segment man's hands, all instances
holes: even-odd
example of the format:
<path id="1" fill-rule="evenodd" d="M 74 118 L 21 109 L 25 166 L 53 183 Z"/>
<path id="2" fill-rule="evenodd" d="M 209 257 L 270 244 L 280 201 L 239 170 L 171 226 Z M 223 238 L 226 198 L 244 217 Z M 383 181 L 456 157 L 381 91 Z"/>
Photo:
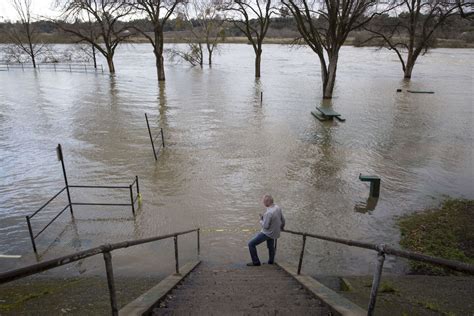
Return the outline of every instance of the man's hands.
<path id="1" fill-rule="evenodd" d="M 263 216 L 260 212 L 259 214 L 260 220 L 263 220 Z"/>

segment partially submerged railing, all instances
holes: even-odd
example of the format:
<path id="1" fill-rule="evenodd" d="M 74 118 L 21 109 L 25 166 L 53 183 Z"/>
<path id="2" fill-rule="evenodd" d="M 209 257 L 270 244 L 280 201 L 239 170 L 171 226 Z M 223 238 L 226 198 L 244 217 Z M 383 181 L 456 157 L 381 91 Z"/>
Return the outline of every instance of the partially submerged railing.
<path id="1" fill-rule="evenodd" d="M 163 128 L 160 128 L 160 133 L 154 136 L 153 135 L 151 130 L 147 113 L 145 113 L 146 122 L 148 130 L 151 143 L 155 161 L 157 160 L 157 152 L 155 148 L 155 143 L 157 138 L 161 135 L 161 145 L 158 146 L 158 148 L 162 147 L 165 148 L 165 144 L 164 137 Z M 159 149 L 158 150 L 159 153 Z"/>
<path id="2" fill-rule="evenodd" d="M 99 72 L 104 73 L 103 65 L 99 64 L 96 68 L 93 64 L 79 63 L 37 63 L 35 69 L 32 63 L 0 63 L 0 70 L 4 70 L 8 71 L 17 69 L 21 69 L 22 71 L 34 69 L 40 71 L 44 70 L 70 72 L 75 72 L 88 73 Z"/>
<path id="3" fill-rule="evenodd" d="M 118 307 L 114 279 L 111 253 L 113 250 L 125 248 L 165 239 L 174 238 L 175 268 L 176 274 L 179 274 L 178 236 L 188 234 L 193 232 L 197 232 L 197 254 L 200 255 L 200 228 L 195 229 L 142 239 L 127 241 L 111 244 L 106 244 L 101 246 L 78 252 L 65 256 L 25 267 L 5 272 L 0 274 L 0 284 L 6 283 L 42 272 L 68 264 L 102 253 L 104 258 L 111 306 L 112 315 L 118 315 Z"/>
<path id="4" fill-rule="evenodd" d="M 307 237 L 328 241 L 355 247 L 373 250 L 377 251 L 377 264 L 373 279 L 368 309 L 368 315 L 373 315 L 378 290 L 381 278 L 385 255 L 391 255 L 417 261 L 420 261 L 449 268 L 453 270 L 470 274 L 474 274 L 474 266 L 466 263 L 441 258 L 393 248 L 383 244 L 376 244 L 326 236 L 322 235 L 306 233 L 289 230 L 284 230 L 284 232 L 291 234 L 302 236 L 302 246 L 298 265 L 297 274 L 299 275 L 301 271 L 305 249 L 306 241 Z"/>
<path id="5" fill-rule="evenodd" d="M 131 206 L 132 214 L 135 215 L 135 205 L 140 203 L 140 196 L 138 175 L 136 176 L 133 182 L 127 186 L 77 185 L 69 185 L 66 172 L 61 145 L 58 143 L 57 150 L 57 154 L 58 158 L 61 162 L 64 177 L 65 185 L 62 189 L 51 198 L 32 214 L 26 216 L 27 225 L 34 252 L 37 254 L 36 239 L 67 209 L 69 208 L 72 217 L 73 215 L 73 205 L 102 206 Z M 130 197 L 130 203 L 109 203 L 77 202 L 73 202 L 70 193 L 70 188 L 93 189 L 125 189 L 129 191 Z M 60 196 L 63 192 L 67 192 L 68 203 L 59 213 L 35 234 L 32 227 L 31 220 L 54 200 Z M 134 185 L 136 189 L 136 195 L 134 192 Z"/>

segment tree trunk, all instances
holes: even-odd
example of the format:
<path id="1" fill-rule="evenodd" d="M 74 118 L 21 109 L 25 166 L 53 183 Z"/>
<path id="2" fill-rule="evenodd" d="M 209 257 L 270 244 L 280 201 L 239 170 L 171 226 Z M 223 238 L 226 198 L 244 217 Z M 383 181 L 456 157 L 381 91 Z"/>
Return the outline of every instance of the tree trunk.
<path id="1" fill-rule="evenodd" d="M 327 71 L 327 73 L 322 72 L 323 80 L 323 98 L 326 99 L 331 99 L 333 94 L 333 88 L 334 90 L 337 68 L 338 56 L 338 52 L 333 55 L 329 57 L 329 63 Z"/>
<path id="2" fill-rule="evenodd" d="M 208 60 L 209 66 L 212 66 L 212 55 L 213 51 L 212 50 L 208 50 Z"/>
<path id="3" fill-rule="evenodd" d="M 92 54 L 94 66 L 95 69 L 97 69 L 96 51 L 95 47 L 96 46 L 92 45 Z"/>
<path id="4" fill-rule="evenodd" d="M 261 56 L 262 52 L 261 49 L 256 52 L 255 63 L 255 76 L 256 78 L 260 78 L 261 76 L 261 70 L 260 72 L 261 64 Z"/>
<path id="5" fill-rule="evenodd" d="M 412 73 L 414 67 L 415 61 L 416 60 L 412 54 L 409 54 L 408 56 L 406 65 L 404 71 L 404 78 L 407 79 L 411 79 Z"/>
<path id="6" fill-rule="evenodd" d="M 34 53 L 32 53 L 31 57 L 33 65 L 33 68 L 36 68 L 36 62 Z"/>
<path id="7" fill-rule="evenodd" d="M 106 56 L 107 61 L 110 74 L 115 74 L 115 68 L 113 59 L 113 55 L 110 55 Z"/>
<path id="8" fill-rule="evenodd" d="M 158 81 L 165 81 L 164 63 L 164 59 L 162 53 L 161 54 L 156 50 L 154 51 L 155 55 L 157 71 Z"/>

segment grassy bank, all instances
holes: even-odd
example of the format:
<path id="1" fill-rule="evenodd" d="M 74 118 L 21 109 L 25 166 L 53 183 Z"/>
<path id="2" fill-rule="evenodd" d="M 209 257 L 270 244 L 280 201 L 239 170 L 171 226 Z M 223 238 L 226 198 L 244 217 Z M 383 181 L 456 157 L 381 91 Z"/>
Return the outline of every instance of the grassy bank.
<path id="1" fill-rule="evenodd" d="M 447 199 L 439 208 L 427 210 L 402 217 L 398 222 L 401 233 L 400 245 L 406 249 L 426 254 L 469 263 L 474 264 L 474 200 Z M 453 272 L 442 268 L 419 262 L 410 261 L 412 272 L 419 274 L 444 275 L 453 274 Z"/>

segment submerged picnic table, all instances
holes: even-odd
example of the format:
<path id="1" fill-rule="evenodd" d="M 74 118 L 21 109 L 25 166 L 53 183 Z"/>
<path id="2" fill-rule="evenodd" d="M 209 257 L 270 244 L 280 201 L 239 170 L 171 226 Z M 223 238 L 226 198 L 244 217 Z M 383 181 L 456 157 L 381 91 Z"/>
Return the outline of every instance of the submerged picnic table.
<path id="1" fill-rule="evenodd" d="M 321 107 L 316 107 L 316 109 L 320 112 L 313 111 L 311 112 L 313 116 L 315 116 L 318 120 L 322 121 L 333 120 L 333 118 L 335 118 L 344 123 L 345 119 L 341 117 L 341 114 L 336 112 L 329 108 Z"/>

